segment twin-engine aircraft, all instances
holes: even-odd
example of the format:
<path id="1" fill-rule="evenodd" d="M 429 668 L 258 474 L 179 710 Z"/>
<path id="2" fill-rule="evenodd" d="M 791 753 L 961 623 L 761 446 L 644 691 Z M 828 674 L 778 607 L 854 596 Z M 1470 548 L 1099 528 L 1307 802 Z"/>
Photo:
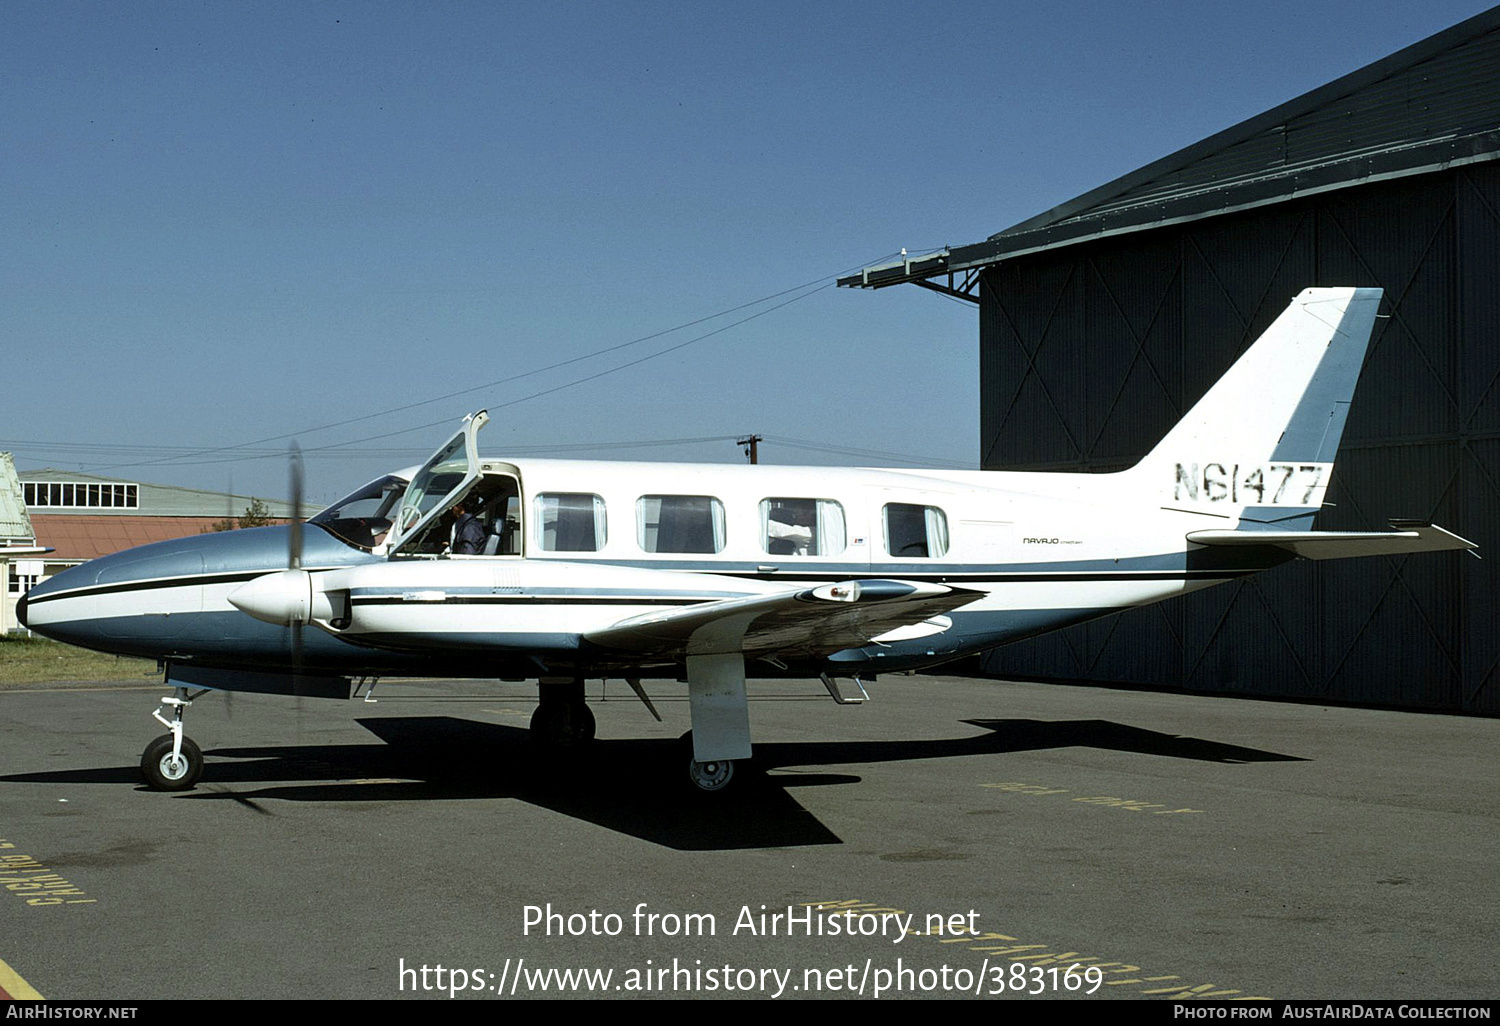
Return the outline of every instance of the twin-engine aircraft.
<path id="1" fill-rule="evenodd" d="M 530 730 L 541 741 L 582 742 L 595 733 L 582 685 L 586 677 L 624 677 L 655 715 L 641 677 L 685 677 L 690 697 L 692 782 L 710 792 L 730 783 L 736 761 L 752 756 L 746 676 L 820 678 L 836 702 L 849 702 L 837 681 L 931 666 L 1020 639 L 1249 575 L 1286 561 L 1473 548 L 1437 526 L 1392 520 L 1389 532 L 1313 531 L 1382 293 L 1377 289 L 1306 289 L 1139 465 L 1111 475 L 513 460 L 480 456 L 476 436 L 489 417 L 478 412 L 419 469 L 380 478 L 301 523 L 161 542 L 94 560 L 32 588 L 19 614 L 38 633 L 88 648 L 159 659 L 175 692 L 153 715 L 170 729 L 147 748 L 141 763 L 148 784 L 162 790 L 190 789 L 203 771 L 203 755 L 183 733 L 183 709 L 205 689 L 350 698 L 354 679 L 402 675 L 538 680 L 540 700 Z"/>

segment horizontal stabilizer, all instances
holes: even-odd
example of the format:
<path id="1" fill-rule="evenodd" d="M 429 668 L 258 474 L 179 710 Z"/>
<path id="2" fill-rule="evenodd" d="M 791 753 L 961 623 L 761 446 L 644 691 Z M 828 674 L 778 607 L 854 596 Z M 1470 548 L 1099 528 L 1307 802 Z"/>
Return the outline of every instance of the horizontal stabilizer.
<path id="1" fill-rule="evenodd" d="M 1392 522 L 1398 530 L 1383 532 L 1265 531 L 1202 530 L 1190 532 L 1185 536 L 1189 542 L 1209 546 L 1242 546 L 1279 548 L 1304 558 L 1319 560 L 1363 556 L 1474 549 L 1475 544 L 1437 526 L 1407 522 Z"/>
<path id="2" fill-rule="evenodd" d="M 944 613 L 979 599 L 984 593 L 937 584 L 878 579 L 848 581 L 811 588 L 709 602 L 631 617 L 585 635 L 585 641 L 607 649 L 660 656 L 677 656 L 740 653 L 756 656 L 816 656 L 860 645 L 893 630 Z"/>

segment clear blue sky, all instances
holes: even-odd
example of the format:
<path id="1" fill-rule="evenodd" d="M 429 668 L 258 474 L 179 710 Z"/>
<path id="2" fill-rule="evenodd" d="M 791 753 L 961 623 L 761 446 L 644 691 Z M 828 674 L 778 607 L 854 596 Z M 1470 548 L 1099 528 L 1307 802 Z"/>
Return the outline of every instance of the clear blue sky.
<path id="1" fill-rule="evenodd" d="M 489 405 L 486 451 L 719 436 L 751 432 L 974 465 L 978 448 L 977 315 L 972 307 L 910 287 L 872 293 L 828 288 L 655 360 L 501 409 L 500 405 L 641 358 L 775 305 L 770 302 L 557 370 L 327 430 L 317 427 L 428 400 L 646 336 L 909 250 L 972 242 L 1484 10 L 1483 2 L 1046 3 L 936 4 L 884 3 L 16 3 L 0 6 L 0 331 L 6 358 L 0 441 L 23 469 L 53 465 L 142 480 L 277 496 L 285 492 L 284 458 L 243 459 L 245 450 L 162 457 L 293 433 L 308 452 L 309 499 L 329 500 L 383 470 L 419 461 L 466 411 Z M 720 442 L 571 453 L 587 457 L 740 461 L 738 447 Z M 883 463 L 767 443 L 764 462 Z"/>

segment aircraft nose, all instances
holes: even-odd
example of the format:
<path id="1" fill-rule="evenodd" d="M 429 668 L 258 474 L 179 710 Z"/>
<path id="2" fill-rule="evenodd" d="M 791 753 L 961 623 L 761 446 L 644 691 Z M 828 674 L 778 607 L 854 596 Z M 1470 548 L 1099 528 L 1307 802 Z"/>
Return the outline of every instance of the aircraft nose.
<path id="1" fill-rule="evenodd" d="M 187 538 L 154 544 L 103 556 L 67 570 L 34 587 L 25 595 L 24 619 L 29 629 L 56 640 L 109 651 L 132 652 L 147 640 L 158 640 L 184 627 L 184 618 L 176 614 L 194 612 L 202 587 L 193 588 L 203 573 L 204 563 L 197 539 Z M 177 585 L 172 602 L 162 609 L 145 597 L 159 585 Z"/>
<path id="2" fill-rule="evenodd" d="M 93 572 L 84 568 L 94 566 L 93 562 L 65 569 L 35 584 L 18 600 L 17 612 L 23 623 L 27 620 L 26 608 L 39 601 L 44 601 L 54 594 L 94 583 L 95 576 Z"/>
<path id="3" fill-rule="evenodd" d="M 75 566 L 33 586 L 18 599 L 16 609 L 18 622 L 29 630 L 57 640 L 80 644 L 77 634 L 80 625 L 78 621 L 92 612 L 91 604 L 70 599 L 65 593 L 73 589 L 93 584 L 94 573 Z"/>

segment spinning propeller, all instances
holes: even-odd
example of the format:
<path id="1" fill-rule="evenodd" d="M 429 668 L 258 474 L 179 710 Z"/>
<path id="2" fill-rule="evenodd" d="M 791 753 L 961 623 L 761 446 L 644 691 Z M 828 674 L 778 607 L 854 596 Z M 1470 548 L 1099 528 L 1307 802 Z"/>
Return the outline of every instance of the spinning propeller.
<path id="1" fill-rule="evenodd" d="M 287 534 L 288 540 L 287 569 L 263 575 L 248 582 L 227 597 L 229 602 L 242 611 L 262 621 L 290 628 L 289 642 L 294 693 L 301 693 L 304 647 L 303 629 L 314 617 L 331 618 L 334 613 L 328 596 L 314 589 L 310 573 L 302 569 L 303 545 L 303 462 L 299 446 L 294 441 L 289 448 L 289 485 L 291 516 Z"/>
<path id="2" fill-rule="evenodd" d="M 289 446 L 289 488 L 291 507 L 291 519 L 288 535 L 288 573 L 298 574 L 306 580 L 309 598 L 311 599 L 311 578 L 302 568 L 303 524 L 302 510 L 303 480 L 303 462 L 299 444 L 294 439 Z M 303 663 L 303 630 L 307 617 L 302 617 L 291 621 L 291 650 L 294 690 L 300 692 Z"/>

